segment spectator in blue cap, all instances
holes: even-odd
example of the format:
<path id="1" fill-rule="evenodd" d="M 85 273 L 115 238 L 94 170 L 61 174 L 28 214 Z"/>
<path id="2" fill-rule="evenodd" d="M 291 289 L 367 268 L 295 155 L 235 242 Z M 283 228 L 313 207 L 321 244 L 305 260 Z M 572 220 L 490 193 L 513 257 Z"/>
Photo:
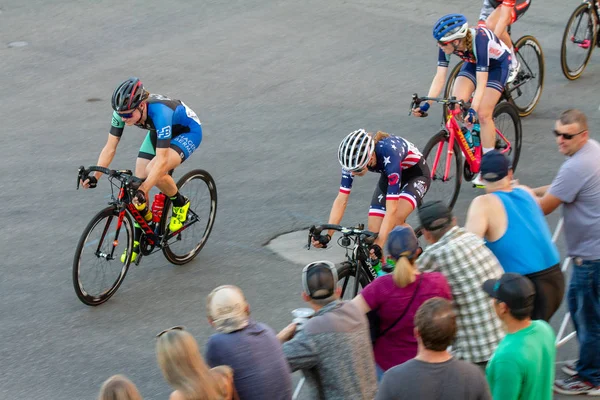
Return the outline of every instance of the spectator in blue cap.
<path id="1" fill-rule="evenodd" d="M 414 328 L 413 319 L 418 308 L 427 300 L 433 297 L 440 297 L 451 299 L 450 288 L 444 276 L 440 273 L 419 273 L 415 265 L 415 261 L 421 251 L 412 228 L 400 226 L 393 229 L 388 236 L 385 248 L 386 252 L 389 256 L 388 261 L 395 264 L 393 272 L 389 274 L 378 278 L 363 289 L 363 291 L 352 300 L 366 313 L 371 312 L 371 322 L 378 325 L 377 333 L 372 332 L 373 346 L 378 376 L 379 380 L 385 371 L 395 366 L 403 363 L 415 357 L 417 353 L 417 342 L 413 332 Z"/>

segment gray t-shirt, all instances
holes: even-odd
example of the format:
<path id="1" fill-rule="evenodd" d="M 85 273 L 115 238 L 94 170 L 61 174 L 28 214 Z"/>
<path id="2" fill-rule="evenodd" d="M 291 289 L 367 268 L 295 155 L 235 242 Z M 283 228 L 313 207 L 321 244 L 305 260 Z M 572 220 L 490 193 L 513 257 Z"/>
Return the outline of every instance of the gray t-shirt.
<path id="1" fill-rule="evenodd" d="M 590 138 L 583 147 L 563 163 L 548 192 L 563 201 L 563 211 L 565 235 L 567 245 L 568 255 L 572 257 L 580 257 L 585 260 L 595 260 L 600 259 L 600 143 Z"/>
<path id="2" fill-rule="evenodd" d="M 488 400 L 492 399 L 487 381 L 481 368 L 468 362 L 453 358 L 441 363 L 429 363 L 413 359 L 390 369 L 385 373 L 375 400 L 412 400 L 416 399 L 439 400 Z"/>

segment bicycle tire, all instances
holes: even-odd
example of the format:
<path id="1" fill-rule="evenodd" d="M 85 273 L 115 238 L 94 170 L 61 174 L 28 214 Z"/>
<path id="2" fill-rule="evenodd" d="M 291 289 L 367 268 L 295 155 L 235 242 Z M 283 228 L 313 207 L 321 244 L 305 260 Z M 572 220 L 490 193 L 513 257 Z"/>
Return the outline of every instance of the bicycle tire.
<path id="1" fill-rule="evenodd" d="M 97 306 L 105 302 L 114 295 L 122 283 L 128 271 L 131 262 L 131 258 L 133 243 L 133 223 L 127 213 L 123 220 L 122 228 L 119 233 L 119 242 L 121 242 L 123 234 L 127 235 L 126 241 L 127 257 L 117 277 L 107 289 L 102 291 L 97 295 L 90 294 L 81 279 L 82 266 L 81 261 L 86 245 L 87 240 L 94 229 L 104 220 L 110 217 L 118 220 L 118 212 L 114 206 L 109 206 L 96 214 L 88 224 L 80 238 L 75 253 L 73 267 L 73 283 L 75 291 L 80 301 L 89 306 Z M 104 229 L 106 234 L 108 232 L 113 219 L 109 219 Z M 116 259 L 107 261 L 115 261 L 120 264 L 121 251 L 117 251 Z M 107 241 L 112 245 L 112 241 Z M 96 254 L 96 259 L 100 259 Z M 98 247 L 102 247 L 101 243 Z"/>
<path id="2" fill-rule="evenodd" d="M 451 209 L 452 209 L 458 197 L 462 181 L 462 152 L 456 140 L 453 146 L 453 153 L 452 155 L 455 160 L 455 178 L 451 184 L 454 186 L 451 196 L 443 196 L 432 200 L 439 200 L 445 203 Z M 428 157 L 435 146 L 441 143 L 446 143 L 446 147 L 450 136 L 446 130 L 442 130 L 428 140 L 423 152 L 423 156 L 430 168 L 433 168 L 433 162 L 428 162 Z M 442 178 L 437 178 L 436 171 L 431 171 L 431 179 L 430 186 L 425 196 L 429 202 L 430 200 L 432 188 L 436 181 L 440 181 Z M 441 172 L 443 177 L 445 166 L 444 160 L 447 156 L 447 151 L 443 151 L 438 164 L 438 168 L 442 167 Z"/>
<path id="3" fill-rule="evenodd" d="M 457 65 L 453 68 L 447 80 L 444 92 L 444 98 L 448 99 L 452 96 L 452 92 L 454 83 L 463 65 L 464 61 L 459 61 Z M 442 118 L 445 123 L 446 117 L 448 114 L 448 105 L 443 103 Z"/>
<path id="4" fill-rule="evenodd" d="M 336 266 L 338 278 L 338 285 L 343 287 L 345 278 L 346 279 L 351 277 L 356 278 L 356 270 L 348 261 L 344 261 Z M 359 284 L 359 289 L 367 286 L 370 282 L 363 272 L 361 276 Z M 348 293 L 354 288 L 354 282 L 349 282 L 346 287 L 341 293 L 340 298 L 344 298 L 344 295 Z M 351 293 L 351 295 L 348 299 L 354 298 L 358 293 Z"/>
<path id="5" fill-rule="evenodd" d="M 177 250 L 174 249 L 174 244 L 181 240 L 183 235 L 191 235 L 195 228 L 193 225 L 178 235 L 176 242 L 168 243 L 162 250 L 165 257 L 170 263 L 177 265 L 182 265 L 191 261 L 197 256 L 204 246 L 212 230 L 216 216 L 217 206 L 217 194 L 216 185 L 211 175 L 206 171 L 200 169 L 196 169 L 189 172 L 179 179 L 177 186 L 181 193 L 186 196 L 184 186 L 195 180 L 199 180 L 203 181 L 208 189 L 210 201 L 208 216 L 206 224 L 198 242 L 194 242 L 192 249 L 181 254 L 177 254 Z M 160 223 L 160 231 L 164 234 L 169 231 L 168 224 L 171 212 L 171 202 L 169 198 L 166 198 Z M 192 203 L 200 196 L 190 196 L 188 197 Z M 190 206 L 190 210 L 196 212 L 200 212 L 198 208 Z M 202 223 L 199 221 L 194 224 Z"/>
<path id="6" fill-rule="evenodd" d="M 598 22 L 590 9 L 591 5 L 590 3 L 584 2 L 577 7 L 571 15 L 564 30 L 561 46 L 561 68 L 564 75 L 568 80 L 576 80 L 581 76 L 587 65 L 596 44 L 598 29 Z M 570 68 L 567 58 L 567 46 L 571 41 L 570 27 L 578 18 L 583 16 L 584 14 L 588 14 L 589 22 L 587 28 L 591 28 L 592 32 L 591 42 L 590 43 L 582 63 L 575 68 Z"/>
<path id="7" fill-rule="evenodd" d="M 521 120 L 517 108 L 512 103 L 506 102 L 498 103 L 494 109 L 493 117 L 496 128 L 506 136 L 508 135 L 507 130 L 498 128 L 498 119 L 503 114 L 507 114 L 511 120 L 515 133 L 514 138 L 511 142 L 513 150 L 508 155 L 511 159 L 511 163 L 513 171 L 516 171 L 517 166 L 520 156 L 522 141 L 522 131 Z M 497 136 L 495 148 L 501 151 L 503 150 L 501 138 Z"/>
<path id="8" fill-rule="evenodd" d="M 517 76 L 514 81 L 506 85 L 505 90 L 509 92 L 511 103 L 517 108 L 520 117 L 525 117 L 531 114 L 537 105 L 541 97 L 545 72 L 544 58 L 542 48 L 540 44 L 536 38 L 530 35 L 525 35 L 517 40 L 514 44 L 515 52 L 516 56 L 520 62 L 521 68 Z M 537 78 L 537 87 L 530 100 L 521 105 L 518 101 L 522 96 L 522 92 L 523 85 L 530 89 L 531 85 L 527 85 L 531 80 Z M 536 71 L 530 60 L 529 62 L 524 59 L 524 54 L 527 54 L 527 49 L 533 49 L 538 66 Z M 522 85 L 514 87 L 526 78 L 527 82 Z M 517 91 L 518 97 L 512 94 Z"/>

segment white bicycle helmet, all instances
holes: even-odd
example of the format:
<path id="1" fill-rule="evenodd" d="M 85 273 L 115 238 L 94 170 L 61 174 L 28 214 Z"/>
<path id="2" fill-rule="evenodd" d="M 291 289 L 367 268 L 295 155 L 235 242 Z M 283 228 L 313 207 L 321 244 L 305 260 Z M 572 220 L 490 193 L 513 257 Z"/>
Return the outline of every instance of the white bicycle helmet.
<path id="1" fill-rule="evenodd" d="M 440 42 L 449 42 L 456 39 L 463 39 L 467 34 L 469 27 L 466 17 L 461 14 L 448 14 L 437 21 L 433 29 L 433 35 L 436 40 Z"/>
<path id="2" fill-rule="evenodd" d="M 352 132 L 343 139 L 338 149 L 338 160 L 343 168 L 349 171 L 357 171 L 363 169 L 369 162 L 371 153 L 374 152 L 375 144 L 371 136 L 363 128 Z"/>

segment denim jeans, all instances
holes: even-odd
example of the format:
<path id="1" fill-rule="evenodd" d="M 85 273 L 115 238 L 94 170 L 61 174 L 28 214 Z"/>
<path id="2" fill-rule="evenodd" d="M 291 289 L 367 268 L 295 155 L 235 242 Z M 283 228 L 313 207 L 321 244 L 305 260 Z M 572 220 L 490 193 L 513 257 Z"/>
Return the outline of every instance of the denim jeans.
<path id="1" fill-rule="evenodd" d="M 574 261 L 572 277 L 569 285 L 568 300 L 569 311 L 576 330 L 580 348 L 579 360 L 577 364 L 577 371 L 580 377 L 596 386 L 600 386 L 600 260 L 584 261 L 576 258 Z"/>

